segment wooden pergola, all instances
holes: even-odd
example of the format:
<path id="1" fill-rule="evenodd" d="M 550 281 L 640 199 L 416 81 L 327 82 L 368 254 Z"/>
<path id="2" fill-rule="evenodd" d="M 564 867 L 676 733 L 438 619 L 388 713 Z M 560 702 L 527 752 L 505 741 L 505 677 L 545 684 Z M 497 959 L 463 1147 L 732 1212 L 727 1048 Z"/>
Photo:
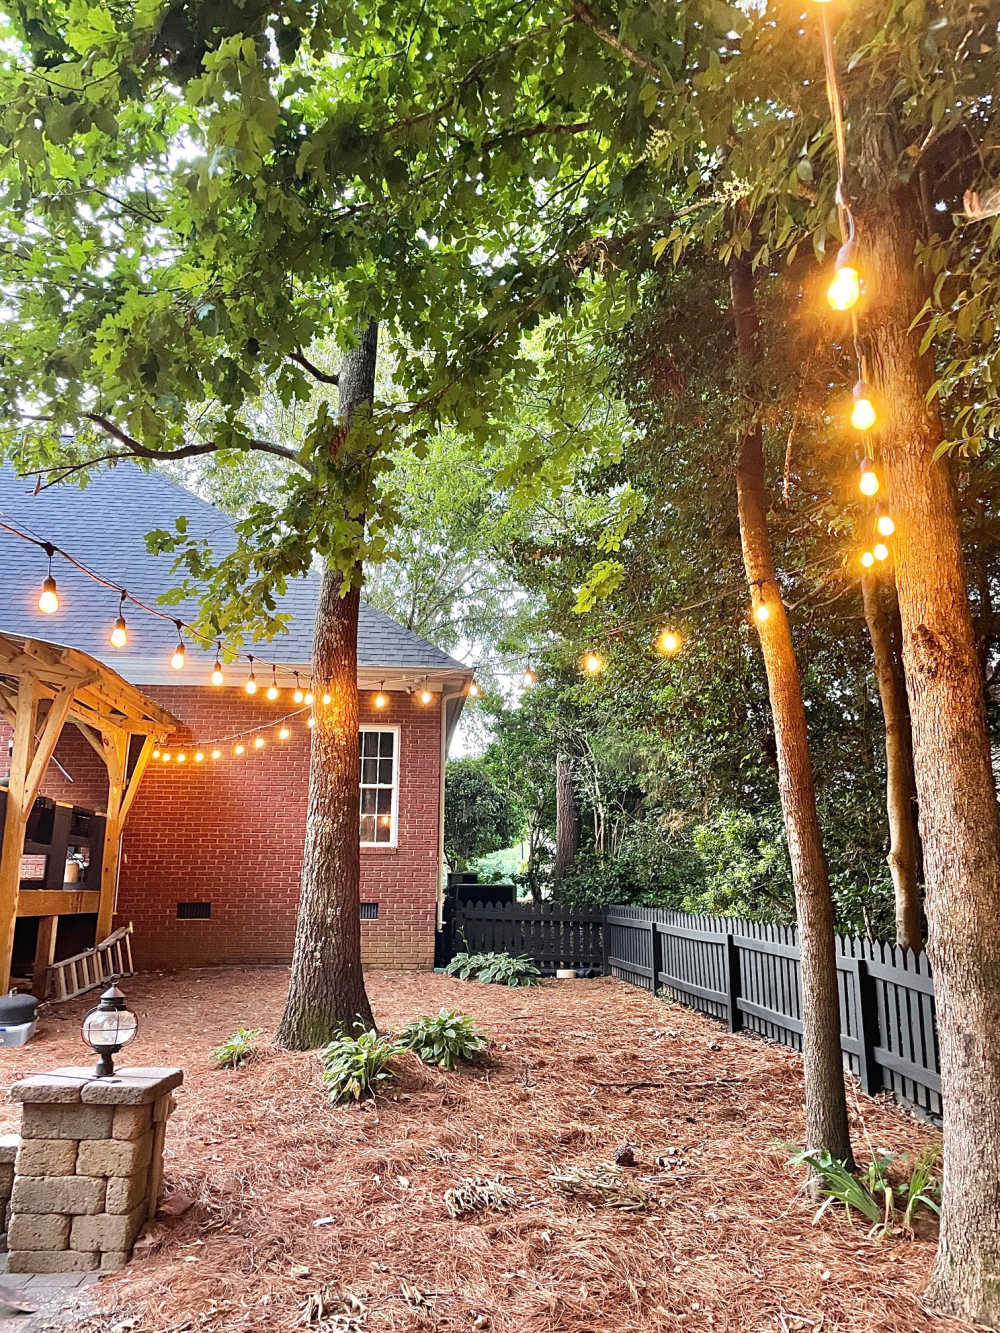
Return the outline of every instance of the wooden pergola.
<path id="1" fill-rule="evenodd" d="M 53 962 L 59 916 L 97 912 L 95 945 L 109 934 L 116 896 L 122 829 L 155 745 L 178 728 L 177 720 L 111 669 L 79 650 L 0 631 L 0 717 L 12 727 L 12 747 L 0 853 L 0 995 L 9 989 L 15 925 L 18 916 L 40 917 L 35 965 L 36 986 Z M 21 892 L 21 868 L 27 823 L 65 724 L 73 724 L 102 759 L 109 778 L 99 890 L 40 889 Z"/>

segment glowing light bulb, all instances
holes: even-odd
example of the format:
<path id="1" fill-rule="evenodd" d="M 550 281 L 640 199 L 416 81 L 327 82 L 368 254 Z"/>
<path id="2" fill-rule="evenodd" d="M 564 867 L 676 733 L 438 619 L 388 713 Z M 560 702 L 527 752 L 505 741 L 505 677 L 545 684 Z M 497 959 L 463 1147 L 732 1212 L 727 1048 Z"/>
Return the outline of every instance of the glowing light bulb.
<path id="1" fill-rule="evenodd" d="M 851 423 L 857 430 L 864 431 L 870 429 L 876 422 L 877 416 L 869 387 L 864 383 L 860 381 L 854 385 L 853 394 L 853 403 L 851 415 Z"/>
<path id="2" fill-rule="evenodd" d="M 257 736 L 254 740 L 254 748 L 259 749 L 263 749 L 265 742 L 263 736 Z"/>
<path id="3" fill-rule="evenodd" d="M 279 738 L 282 740 L 287 740 L 290 735 L 290 729 L 286 726 L 282 726 L 279 732 Z"/>
<path id="4" fill-rule="evenodd" d="M 889 555 L 889 549 L 885 544 L 880 542 L 873 547 L 873 553 L 876 560 L 883 561 L 887 559 Z"/>
<path id="5" fill-rule="evenodd" d="M 237 743 L 234 747 L 234 754 L 239 757 L 245 753 L 245 746 L 241 743 Z"/>
<path id="6" fill-rule="evenodd" d="M 325 706 L 330 704 L 331 700 L 331 696 L 327 691 L 322 696 L 322 704 Z"/>
<path id="7" fill-rule="evenodd" d="M 862 494 L 869 497 L 873 496 L 878 492 L 880 485 L 879 478 L 872 468 L 872 464 L 866 460 L 862 467 L 859 483 L 859 488 Z"/>
<path id="8" fill-rule="evenodd" d="M 310 729 L 315 727 L 315 719 L 311 714 L 308 719 L 306 724 Z"/>
<path id="9" fill-rule="evenodd" d="M 604 665 L 602 658 L 595 652 L 591 651 L 584 655 L 582 663 L 584 670 L 589 674 L 595 674 L 601 671 Z"/>
<path id="10" fill-rule="evenodd" d="M 537 684 L 537 675 L 531 668 L 527 668 L 524 672 L 521 678 L 521 682 L 524 688 L 530 688 Z"/>
<path id="11" fill-rule="evenodd" d="M 210 678 L 212 686 L 221 686 L 224 682 L 224 677 L 221 664 L 217 659 Z"/>
<path id="12" fill-rule="evenodd" d="M 38 600 L 38 609 L 45 614 L 53 614 L 59 609 L 59 599 L 55 580 L 50 574 L 44 579 L 42 590 Z"/>
<path id="13" fill-rule="evenodd" d="M 862 554 L 860 558 L 862 565 L 866 568 L 870 568 L 873 566 L 875 558 L 873 552 L 865 550 Z"/>
<path id="14" fill-rule="evenodd" d="M 244 688 L 245 692 L 249 695 L 255 695 L 258 687 L 256 679 L 252 669 L 245 683 Z"/>
<path id="15" fill-rule="evenodd" d="M 675 632 L 668 629 L 663 629 L 657 639 L 657 647 L 660 652 L 665 655 L 671 655 L 677 652 L 681 646 L 680 636 Z"/>
<path id="16" fill-rule="evenodd" d="M 307 691 L 304 696 L 303 701 L 306 706 L 311 706 L 313 702 L 314 697 L 311 691 Z"/>
<path id="17" fill-rule="evenodd" d="M 211 758 L 214 760 L 218 760 L 221 756 L 221 750 L 217 748 L 214 748 L 211 753 Z"/>
<path id="18" fill-rule="evenodd" d="M 476 698 L 480 697 L 482 692 L 477 682 L 474 680 L 469 683 L 468 692 L 469 697 Z"/>
<path id="19" fill-rule="evenodd" d="M 169 751 L 163 751 L 161 755 L 161 760 L 165 763 L 170 761 L 171 756 Z"/>
<path id="20" fill-rule="evenodd" d="M 184 763 L 186 760 L 186 754 L 183 752 L 179 752 L 176 757 L 177 763 Z"/>
<path id="21" fill-rule="evenodd" d="M 847 311 L 855 305 L 860 296 L 860 277 L 856 264 L 857 245 L 851 240 L 841 247 L 836 258 L 834 276 L 827 290 L 827 299 L 832 308 L 839 311 Z"/>
<path id="22" fill-rule="evenodd" d="M 754 614 L 758 622 L 763 623 L 769 619 L 770 613 L 770 609 L 766 603 L 760 602 L 755 609 Z"/>
<path id="23" fill-rule="evenodd" d="M 894 533 L 895 529 L 895 523 L 891 516 L 887 514 L 883 514 L 878 517 L 876 526 L 880 535 L 888 537 Z"/>
<path id="24" fill-rule="evenodd" d="M 185 648 L 183 644 L 179 642 L 172 655 L 170 661 L 171 667 L 176 670 L 182 670 L 185 664 Z"/>
<path id="25" fill-rule="evenodd" d="M 301 688 L 296 688 L 293 694 L 293 701 L 297 704 L 302 704 L 304 696 Z"/>
<path id="26" fill-rule="evenodd" d="M 152 752 L 152 758 L 154 759 L 159 758 L 161 754 L 161 750 L 158 748 L 154 748 Z"/>
<path id="27" fill-rule="evenodd" d="M 277 699 L 279 695 L 278 687 L 272 683 L 268 688 L 266 692 L 266 696 L 268 700 L 273 701 Z"/>
<path id="28" fill-rule="evenodd" d="M 201 751 L 196 751 L 193 757 L 195 762 L 199 763 L 203 762 L 204 758 L 204 753 Z"/>
<path id="29" fill-rule="evenodd" d="M 375 696 L 373 702 L 375 708 L 379 710 L 384 709 L 387 705 L 388 701 L 386 696 L 381 689 Z"/>
<path id="30" fill-rule="evenodd" d="M 419 699 L 422 704 L 431 704 L 433 697 L 432 692 L 425 686 L 420 692 Z"/>
<path id="31" fill-rule="evenodd" d="M 128 639 L 127 626 L 123 616 L 119 616 L 115 623 L 110 635 L 110 642 L 113 647 L 120 648 L 126 646 Z"/>

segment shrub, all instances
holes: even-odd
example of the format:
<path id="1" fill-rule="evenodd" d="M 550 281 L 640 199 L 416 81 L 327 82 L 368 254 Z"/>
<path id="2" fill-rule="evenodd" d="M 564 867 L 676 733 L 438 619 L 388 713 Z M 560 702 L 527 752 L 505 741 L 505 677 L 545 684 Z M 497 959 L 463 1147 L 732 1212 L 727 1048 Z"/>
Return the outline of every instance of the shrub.
<path id="1" fill-rule="evenodd" d="M 319 1058 L 323 1066 L 323 1080 L 333 1104 L 350 1099 L 357 1101 L 364 1096 L 374 1094 L 379 1083 L 392 1077 L 389 1064 L 400 1048 L 396 1043 L 371 1029 L 354 1035 L 344 1035 L 334 1039 L 319 1051 Z"/>
<path id="2" fill-rule="evenodd" d="M 218 1067 L 233 1069 L 253 1058 L 257 1055 L 257 1041 L 262 1034 L 262 1029 L 252 1029 L 240 1027 L 223 1042 L 211 1051 L 211 1057 Z"/>
<path id="3" fill-rule="evenodd" d="M 486 1037 L 475 1026 L 470 1018 L 442 1008 L 437 1017 L 423 1016 L 410 1022 L 399 1035 L 401 1046 L 414 1051 L 423 1063 L 453 1070 L 456 1060 L 471 1061 L 486 1044 Z"/>
<path id="4" fill-rule="evenodd" d="M 467 953 L 457 953 L 445 969 L 448 974 L 456 976 L 464 980 L 473 979 L 483 982 L 517 987 L 537 984 L 541 975 L 529 956 L 490 952 L 471 955 Z"/>

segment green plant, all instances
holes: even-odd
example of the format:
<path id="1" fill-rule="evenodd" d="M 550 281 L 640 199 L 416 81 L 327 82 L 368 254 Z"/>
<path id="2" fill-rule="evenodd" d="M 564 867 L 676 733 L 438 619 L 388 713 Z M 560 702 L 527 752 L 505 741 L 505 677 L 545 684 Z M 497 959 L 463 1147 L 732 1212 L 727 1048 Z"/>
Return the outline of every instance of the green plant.
<path id="1" fill-rule="evenodd" d="M 257 1041 L 262 1034 L 262 1029 L 239 1028 L 210 1052 L 212 1059 L 218 1067 L 232 1069 L 254 1058 L 257 1053 Z"/>
<path id="2" fill-rule="evenodd" d="M 929 1149 L 919 1156 L 914 1163 L 908 1180 L 900 1185 L 899 1192 L 907 1201 L 903 1217 L 903 1226 L 912 1230 L 913 1215 L 917 1206 L 922 1204 L 936 1214 L 940 1214 L 941 1181 L 935 1176 L 935 1169 L 938 1163 L 939 1153 L 938 1149 Z"/>
<path id="3" fill-rule="evenodd" d="M 334 1039 L 319 1051 L 319 1058 L 323 1066 L 323 1081 L 333 1103 L 351 1099 L 357 1100 L 375 1092 L 379 1083 L 391 1077 L 390 1062 L 400 1049 L 396 1043 L 373 1029 L 352 1035 L 346 1034 Z"/>
<path id="4" fill-rule="evenodd" d="M 528 986 L 537 984 L 540 978 L 540 972 L 527 955 L 512 955 L 505 953 L 488 952 L 477 954 L 460 953 L 455 955 L 445 969 L 448 974 L 456 976 L 464 980 L 473 979 L 483 982 L 511 986 Z"/>
<path id="5" fill-rule="evenodd" d="M 898 1214 L 896 1195 L 907 1200 L 901 1219 L 902 1226 L 911 1230 L 915 1208 L 922 1203 L 936 1213 L 940 1211 L 936 1200 L 940 1193 L 940 1185 L 933 1176 L 938 1152 L 932 1151 L 922 1154 L 913 1165 L 909 1179 L 894 1187 L 888 1171 L 894 1159 L 890 1152 L 875 1152 L 870 1163 L 856 1173 L 850 1172 L 844 1163 L 827 1154 L 799 1150 L 792 1155 L 793 1164 L 806 1164 L 818 1181 L 819 1192 L 826 1197 L 812 1220 L 814 1225 L 834 1202 L 842 1202 L 849 1217 L 852 1209 L 866 1217 L 872 1224 L 868 1235 L 888 1235 Z"/>
<path id="6" fill-rule="evenodd" d="M 414 1051 L 422 1062 L 451 1070 L 457 1060 L 471 1061 L 486 1044 L 486 1036 L 476 1028 L 471 1018 L 443 1008 L 437 1016 L 425 1015 L 410 1022 L 399 1035 L 400 1045 Z"/>

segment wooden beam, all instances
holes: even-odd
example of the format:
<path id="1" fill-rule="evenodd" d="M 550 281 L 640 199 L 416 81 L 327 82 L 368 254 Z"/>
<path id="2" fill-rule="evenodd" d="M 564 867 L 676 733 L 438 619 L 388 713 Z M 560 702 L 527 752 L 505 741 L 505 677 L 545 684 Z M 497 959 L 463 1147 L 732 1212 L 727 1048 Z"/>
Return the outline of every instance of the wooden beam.
<path id="1" fill-rule="evenodd" d="M 37 715 L 38 697 L 34 677 L 24 676 L 19 680 L 8 788 L 0 853 L 0 994 L 6 993 L 10 985 L 11 960 L 20 886 L 20 871 L 27 815 L 24 803 L 26 781 L 31 762 Z"/>
<path id="2" fill-rule="evenodd" d="M 54 960 L 59 916 L 46 916 L 39 919 L 32 983 L 32 993 L 38 1000 L 44 1000 L 46 996 L 48 972 Z"/>
<path id="3" fill-rule="evenodd" d="M 130 737 L 128 733 L 120 732 L 102 734 L 109 784 L 104 842 L 102 854 L 99 902 L 95 944 L 100 942 L 110 933 L 117 892 L 121 847 L 122 810 L 125 794 L 127 762 Z"/>
<path id="4" fill-rule="evenodd" d="M 98 911 L 100 894 L 95 890 L 79 890 L 75 889 L 55 890 L 34 890 L 26 889 L 19 896 L 17 916 L 22 917 L 89 914 Z"/>
<path id="5" fill-rule="evenodd" d="M 26 777 L 23 801 L 24 812 L 26 818 L 35 801 L 46 769 L 52 756 L 73 699 L 75 687 L 71 684 L 63 688 L 52 701 Z"/>
<path id="6" fill-rule="evenodd" d="M 152 756 L 152 752 L 155 747 L 155 739 L 151 736 L 146 736 L 124 793 L 120 811 L 119 822 L 123 824 L 130 811 L 143 776 Z"/>

